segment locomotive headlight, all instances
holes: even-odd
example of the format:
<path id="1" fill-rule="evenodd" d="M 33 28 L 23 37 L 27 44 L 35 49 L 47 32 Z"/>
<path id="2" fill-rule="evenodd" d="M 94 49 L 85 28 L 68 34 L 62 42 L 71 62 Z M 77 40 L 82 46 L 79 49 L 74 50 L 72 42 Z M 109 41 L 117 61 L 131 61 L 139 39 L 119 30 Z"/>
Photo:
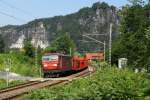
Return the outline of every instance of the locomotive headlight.
<path id="1" fill-rule="evenodd" d="M 46 64 L 44 64 L 44 67 L 48 67 L 48 65 Z"/>
<path id="2" fill-rule="evenodd" d="M 53 66 L 57 66 L 57 64 L 53 64 Z"/>

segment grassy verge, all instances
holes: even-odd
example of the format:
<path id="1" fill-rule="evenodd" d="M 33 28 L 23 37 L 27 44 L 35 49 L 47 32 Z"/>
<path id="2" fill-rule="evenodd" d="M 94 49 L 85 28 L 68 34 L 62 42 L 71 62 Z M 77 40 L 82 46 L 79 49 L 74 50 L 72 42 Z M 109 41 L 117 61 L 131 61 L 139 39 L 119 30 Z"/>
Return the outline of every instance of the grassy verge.
<path id="1" fill-rule="evenodd" d="M 35 60 L 32 58 L 27 57 L 20 53 L 12 53 L 10 54 L 0 54 L 0 71 L 4 71 L 7 66 L 8 68 L 8 62 L 5 62 L 9 59 L 11 59 L 11 64 L 12 62 L 11 66 L 10 71 L 13 72 L 26 76 L 39 76 L 39 67 L 35 67 Z"/>
<path id="2" fill-rule="evenodd" d="M 7 87 L 15 86 L 19 84 L 23 83 L 23 81 L 13 81 L 9 82 L 9 86 L 7 86 L 6 80 L 2 79 L 0 79 L 0 89 L 3 89 Z"/>

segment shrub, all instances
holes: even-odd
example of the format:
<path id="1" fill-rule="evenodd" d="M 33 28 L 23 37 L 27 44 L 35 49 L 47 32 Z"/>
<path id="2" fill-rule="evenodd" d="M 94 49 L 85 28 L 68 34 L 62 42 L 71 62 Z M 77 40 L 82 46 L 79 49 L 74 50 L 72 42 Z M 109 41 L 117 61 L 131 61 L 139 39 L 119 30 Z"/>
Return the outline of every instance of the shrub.
<path id="1" fill-rule="evenodd" d="M 77 80 L 73 80 L 73 82 L 69 84 L 70 85 L 56 87 L 48 89 L 43 89 L 31 92 L 30 94 L 24 96 L 23 99 L 34 99 L 38 100 L 42 99 L 57 100 L 61 99 L 62 100 L 136 100 L 141 99 L 143 100 L 149 98 L 150 96 L 145 94 L 148 94 L 150 90 L 150 85 L 149 87 L 150 81 L 150 80 L 140 73 L 137 73 L 137 74 L 127 69 L 123 70 L 118 69 L 113 67 L 113 69 L 107 66 L 104 67 L 100 69 L 95 73 L 93 75 L 86 78 L 81 78 Z"/>

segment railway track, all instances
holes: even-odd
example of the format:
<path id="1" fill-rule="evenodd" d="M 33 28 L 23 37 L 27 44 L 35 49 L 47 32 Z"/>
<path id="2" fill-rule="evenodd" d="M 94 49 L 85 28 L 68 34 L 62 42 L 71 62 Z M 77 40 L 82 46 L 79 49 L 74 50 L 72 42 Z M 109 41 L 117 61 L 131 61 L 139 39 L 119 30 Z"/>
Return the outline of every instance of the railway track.
<path id="1" fill-rule="evenodd" d="M 95 70 L 95 68 L 92 69 L 94 70 L 90 72 L 89 69 L 87 69 L 75 74 L 62 78 L 50 78 L 42 79 L 34 81 L 32 81 L 18 85 L 14 87 L 7 88 L 2 90 L 0 90 L 0 100 L 8 100 L 17 98 L 24 94 L 33 90 L 45 87 L 58 85 L 59 84 L 64 84 L 68 83 L 73 79 L 80 77 L 85 77 L 94 72 Z"/>

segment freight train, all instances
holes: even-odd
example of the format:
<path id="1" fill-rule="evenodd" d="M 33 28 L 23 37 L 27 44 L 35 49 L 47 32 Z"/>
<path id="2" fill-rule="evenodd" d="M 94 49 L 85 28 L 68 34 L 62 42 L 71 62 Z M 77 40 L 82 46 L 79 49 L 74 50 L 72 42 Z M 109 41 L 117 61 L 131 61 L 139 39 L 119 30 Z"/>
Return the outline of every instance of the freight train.
<path id="1" fill-rule="evenodd" d="M 59 53 L 48 53 L 44 55 L 43 54 L 42 61 L 42 68 L 45 79 L 47 77 L 58 77 L 63 74 L 65 73 L 76 72 L 87 68 L 88 66 L 88 61 L 89 59 L 85 57 L 72 56 Z"/>

